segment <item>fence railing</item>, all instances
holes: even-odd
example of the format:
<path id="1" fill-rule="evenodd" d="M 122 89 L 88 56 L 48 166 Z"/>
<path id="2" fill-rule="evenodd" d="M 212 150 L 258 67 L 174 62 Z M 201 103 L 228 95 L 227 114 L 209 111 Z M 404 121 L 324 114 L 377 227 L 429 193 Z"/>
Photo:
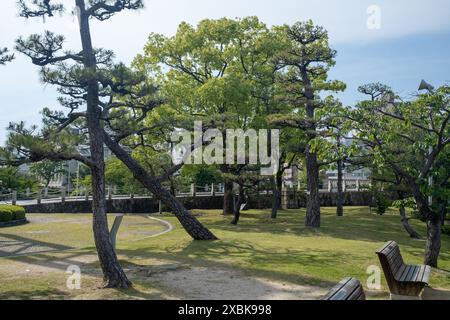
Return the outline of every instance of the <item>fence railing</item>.
<path id="1" fill-rule="evenodd" d="M 0 203 L 17 205 L 15 204 L 27 205 L 54 202 L 79 201 L 87 201 L 92 200 L 92 192 L 90 188 L 85 188 L 81 187 L 77 190 L 68 190 L 64 187 L 60 188 L 47 188 L 35 191 L 27 190 L 5 192 L 0 194 Z M 105 198 L 109 200 L 116 199 L 150 198 L 154 197 L 151 192 L 146 189 L 139 189 L 131 188 L 121 189 L 108 186 L 106 189 L 106 194 Z M 213 184 L 212 185 L 202 186 L 192 185 L 175 191 L 176 196 L 181 197 L 211 196 L 224 194 L 221 186 Z"/>
<path id="2" fill-rule="evenodd" d="M 81 187 L 74 190 L 68 190 L 64 187 L 60 188 L 47 188 L 35 191 L 27 190 L 16 191 L 14 190 L 8 192 L 0 193 L 0 203 L 27 205 L 54 202 L 79 201 L 87 201 L 92 200 L 92 191 L 88 188 Z M 177 197 L 193 197 L 220 196 L 224 194 L 223 184 L 215 184 L 199 186 L 199 185 L 192 184 L 189 186 L 180 187 L 174 192 Z M 154 198 L 154 196 L 146 189 L 129 188 L 121 189 L 111 186 L 106 187 L 106 199 L 110 200 L 115 199 Z M 357 192 L 362 191 L 364 187 L 357 181 L 352 184 L 344 183 L 343 190 L 349 192 Z M 283 186 L 283 191 L 294 192 L 305 192 L 298 184 L 292 186 Z M 328 188 L 319 190 L 320 193 L 331 193 L 337 191 L 337 187 L 330 182 Z M 256 192 L 262 195 L 273 194 L 269 188 L 268 190 L 259 190 Z"/>

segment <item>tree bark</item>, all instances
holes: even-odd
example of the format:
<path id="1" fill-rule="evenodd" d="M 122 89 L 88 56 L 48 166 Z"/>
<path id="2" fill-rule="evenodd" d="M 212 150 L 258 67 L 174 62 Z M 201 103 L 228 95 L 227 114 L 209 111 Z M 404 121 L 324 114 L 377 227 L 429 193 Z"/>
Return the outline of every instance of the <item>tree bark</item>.
<path id="1" fill-rule="evenodd" d="M 194 240 L 217 240 L 217 237 L 197 220 L 194 215 L 185 208 L 178 200 L 178 199 L 162 186 L 159 180 L 149 175 L 142 166 L 127 153 L 117 142 L 113 141 L 105 131 L 103 130 L 104 140 L 109 149 L 126 165 L 133 174 L 134 178 L 137 180 L 146 188 L 159 198 L 166 206 L 170 207 L 174 214 L 180 222 L 183 227 Z"/>
<path id="2" fill-rule="evenodd" d="M 409 235 L 411 238 L 416 239 L 421 239 L 421 236 L 413 229 L 409 223 L 409 220 L 406 215 L 406 211 L 404 207 L 400 207 L 399 210 L 399 211 L 401 218 L 401 222 L 405 230 Z"/>
<path id="3" fill-rule="evenodd" d="M 223 211 L 223 215 L 230 215 L 234 214 L 234 206 L 233 181 L 229 179 L 225 178 L 224 183 L 224 190 Z"/>
<path id="4" fill-rule="evenodd" d="M 427 221 L 427 242 L 426 246 L 425 259 L 424 263 L 432 267 L 437 268 L 438 266 L 438 258 L 440 253 L 441 245 L 441 219 L 437 214 L 434 218 Z"/>
<path id="5" fill-rule="evenodd" d="M 441 243 L 441 227 L 442 223 L 441 218 L 439 213 L 433 212 L 432 208 L 428 203 L 427 197 L 421 192 L 420 187 L 413 178 L 407 176 L 407 180 L 412 192 L 415 199 L 420 216 L 422 221 L 426 222 L 427 226 L 427 240 L 425 256 L 425 261 L 424 263 L 433 267 L 437 268 L 438 264 L 438 258 L 440 253 Z"/>
<path id="6" fill-rule="evenodd" d="M 316 153 L 312 152 L 309 143 L 311 141 L 316 137 L 315 133 L 307 133 L 308 141 L 308 145 L 306 149 L 306 162 L 307 184 L 307 208 L 305 226 L 316 228 L 320 227 L 320 209 L 319 186 L 319 166 Z M 304 94 L 307 100 L 306 103 L 306 114 L 310 122 L 315 124 L 309 129 L 315 131 L 316 131 L 314 96 L 314 91 L 306 69 L 306 67 L 302 67 L 300 71 L 304 85 Z"/>
<path id="7" fill-rule="evenodd" d="M 280 209 L 281 205 L 281 201 L 282 193 L 281 195 L 282 189 L 282 175 L 283 175 L 281 171 L 279 171 L 272 179 L 272 191 L 273 195 L 272 208 L 271 217 L 272 219 L 276 219 L 278 215 L 278 210 Z"/>
<path id="8" fill-rule="evenodd" d="M 311 153 L 308 145 L 306 153 L 306 159 L 307 181 L 307 190 L 308 194 L 307 199 L 307 205 L 306 220 L 305 225 L 308 227 L 319 228 L 321 223 L 320 218 L 320 209 L 319 186 L 319 167 L 316 154 Z"/>
<path id="9" fill-rule="evenodd" d="M 234 217 L 232 221 L 231 222 L 232 225 L 237 225 L 239 221 L 240 217 L 240 209 L 245 200 L 245 195 L 243 186 L 239 186 L 239 193 L 234 209 Z"/>
<path id="10" fill-rule="evenodd" d="M 98 104 L 99 100 L 99 90 L 97 80 L 95 76 L 96 64 L 96 60 L 92 45 L 89 23 L 89 17 L 85 10 L 85 5 L 84 0 L 76 0 L 76 3 L 80 10 L 80 33 L 83 50 L 84 64 L 85 68 L 92 70 L 94 75 L 87 81 L 87 123 L 89 135 L 91 159 L 93 163 L 91 167 L 93 198 L 93 233 L 98 255 L 104 278 L 104 286 L 111 288 L 127 288 L 131 286 L 131 282 L 127 278 L 122 268 L 119 263 L 111 241 L 108 224 L 106 210 L 105 173 L 103 137 L 100 119 L 101 111 Z"/>
<path id="11" fill-rule="evenodd" d="M 343 205 L 344 201 L 343 196 L 344 198 L 343 185 L 343 161 L 341 158 L 337 163 L 337 170 L 338 174 L 337 185 L 338 183 L 337 190 L 337 216 L 340 217 L 344 216 L 344 210 Z"/>
<path id="12" fill-rule="evenodd" d="M 279 192 L 276 181 L 276 176 L 272 177 L 272 204 L 271 219 L 276 219 L 277 217 L 278 212 L 280 204 L 278 201 L 279 201 Z"/>

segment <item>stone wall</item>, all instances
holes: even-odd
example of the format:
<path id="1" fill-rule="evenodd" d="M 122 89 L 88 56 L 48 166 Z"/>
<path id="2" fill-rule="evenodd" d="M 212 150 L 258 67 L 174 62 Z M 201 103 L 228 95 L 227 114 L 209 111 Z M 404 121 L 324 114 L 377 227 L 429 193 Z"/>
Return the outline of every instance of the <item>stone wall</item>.
<path id="1" fill-rule="evenodd" d="M 138 198 L 134 199 L 119 199 L 107 200 L 107 211 L 110 213 L 134 213 L 138 214 L 155 213 L 159 211 L 159 204 L 157 200 L 149 198 Z M 91 209 L 92 201 L 67 201 L 64 203 L 47 203 L 24 206 L 28 213 L 91 213 Z M 213 209 L 222 209 L 223 200 L 223 196 L 209 196 L 205 197 L 182 197 L 178 198 L 189 210 L 194 209 L 212 210 Z M 365 192 L 345 192 L 344 205 L 349 206 L 366 206 L 370 205 L 371 195 Z M 249 209 L 267 209 L 271 208 L 272 202 L 272 195 L 261 195 L 258 197 L 253 197 L 249 199 Z M 288 199 L 288 207 L 294 209 L 306 206 L 306 195 L 295 195 L 292 193 L 287 195 Z M 336 206 L 337 193 L 320 193 L 321 206 Z M 164 205 L 163 207 L 164 212 L 168 210 Z"/>

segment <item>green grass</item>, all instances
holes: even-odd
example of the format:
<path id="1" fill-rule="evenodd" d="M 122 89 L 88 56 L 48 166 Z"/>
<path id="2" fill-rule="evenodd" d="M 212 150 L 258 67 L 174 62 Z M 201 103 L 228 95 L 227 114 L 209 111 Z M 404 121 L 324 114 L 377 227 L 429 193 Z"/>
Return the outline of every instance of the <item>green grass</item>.
<path id="1" fill-rule="evenodd" d="M 160 237 L 152 238 L 143 237 L 146 231 L 159 226 L 146 225 L 147 220 L 137 217 L 119 232 L 118 251 L 122 263 L 126 269 L 150 267 L 158 261 L 169 261 L 196 266 L 216 266 L 242 270 L 244 274 L 300 284 L 314 285 L 329 288 L 346 276 L 353 276 L 365 283 L 367 267 L 380 264 L 374 252 L 390 239 L 399 242 L 405 262 L 412 264 L 422 264 L 426 240 L 411 240 L 401 226 L 399 216 L 392 211 L 383 216 L 370 214 L 367 207 L 350 207 L 345 209 L 345 217 L 335 217 L 334 208 L 322 208 L 322 228 L 312 229 L 303 227 L 305 210 L 281 211 L 278 219 L 274 221 L 269 218 L 269 211 L 249 211 L 244 213 L 238 226 L 229 225 L 231 218 L 222 216 L 219 211 L 203 211 L 200 220 L 221 239 L 213 242 L 192 241 L 172 215 L 165 214 L 161 217 L 176 226 L 173 231 Z M 134 288 L 126 291 L 96 289 L 102 281 L 95 255 L 89 223 L 67 223 L 63 221 L 68 215 L 52 216 L 61 218 L 60 222 L 36 224 L 0 230 L 0 235 L 28 239 L 53 245 L 74 248 L 65 252 L 52 252 L 14 257 L 0 258 L 0 298 L 16 297 L 91 298 L 162 298 L 165 290 L 150 281 L 133 276 Z M 81 292 L 71 292 L 65 289 L 64 267 L 58 268 L 58 263 L 76 261 L 86 255 L 92 257 L 84 262 L 89 274 Z M 443 235 L 439 264 L 440 270 L 434 270 L 430 286 L 450 290 L 450 237 Z M 31 266 L 44 266 L 48 263 L 56 264 L 55 269 L 60 273 L 40 274 L 32 271 L 27 274 L 13 272 L 15 264 Z M 426 234 L 425 225 L 413 219 L 412 225 L 422 236 Z M 43 230 L 51 231 L 47 233 L 38 232 Z"/>
<path id="2" fill-rule="evenodd" d="M 346 208 L 346 217 L 335 217 L 334 208 L 322 208 L 322 227 L 316 230 L 304 227 L 304 210 L 296 210 L 282 211 L 276 221 L 269 219 L 269 211 L 248 211 L 243 216 L 239 226 L 229 225 L 230 217 L 223 217 L 219 211 L 208 211 L 202 220 L 221 240 L 214 242 L 197 242 L 190 239 L 179 226 L 174 232 L 165 235 L 161 242 L 155 239 L 121 246 L 121 253 L 130 256 L 150 256 L 165 259 L 173 259 L 194 265 L 217 264 L 242 268 L 253 274 L 268 276 L 277 279 L 287 279 L 295 283 L 328 286 L 347 276 L 353 276 L 363 280 L 367 278 L 366 271 L 369 266 L 379 264 L 375 251 L 389 240 L 398 241 L 406 263 L 422 263 L 425 247 L 425 240 L 414 240 L 408 237 L 401 224 L 397 215 L 389 214 L 382 216 L 369 213 L 367 208 Z M 443 272 L 436 272 L 432 278 L 432 286 L 450 289 L 450 238 L 444 234 L 439 264 Z M 426 232 L 424 223 L 412 221 L 414 228 L 425 237 Z M 176 223 L 173 217 L 164 217 L 171 222 Z"/>

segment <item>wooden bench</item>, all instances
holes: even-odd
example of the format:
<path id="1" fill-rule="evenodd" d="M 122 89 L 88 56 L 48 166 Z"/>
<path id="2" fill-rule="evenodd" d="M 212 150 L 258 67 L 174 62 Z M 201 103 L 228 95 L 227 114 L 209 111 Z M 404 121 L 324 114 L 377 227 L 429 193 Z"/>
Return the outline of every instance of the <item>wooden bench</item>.
<path id="1" fill-rule="evenodd" d="M 324 296 L 321 300 L 365 300 L 365 294 L 363 288 L 361 284 L 357 279 L 353 278 L 345 278 L 331 290 L 328 294 Z"/>
<path id="2" fill-rule="evenodd" d="M 382 248 L 376 252 L 380 260 L 381 265 L 392 296 L 393 295 L 402 296 L 419 297 L 424 288 L 428 283 L 431 271 L 430 266 L 422 265 L 406 265 L 403 260 L 398 244 L 394 241 L 390 241 Z"/>

